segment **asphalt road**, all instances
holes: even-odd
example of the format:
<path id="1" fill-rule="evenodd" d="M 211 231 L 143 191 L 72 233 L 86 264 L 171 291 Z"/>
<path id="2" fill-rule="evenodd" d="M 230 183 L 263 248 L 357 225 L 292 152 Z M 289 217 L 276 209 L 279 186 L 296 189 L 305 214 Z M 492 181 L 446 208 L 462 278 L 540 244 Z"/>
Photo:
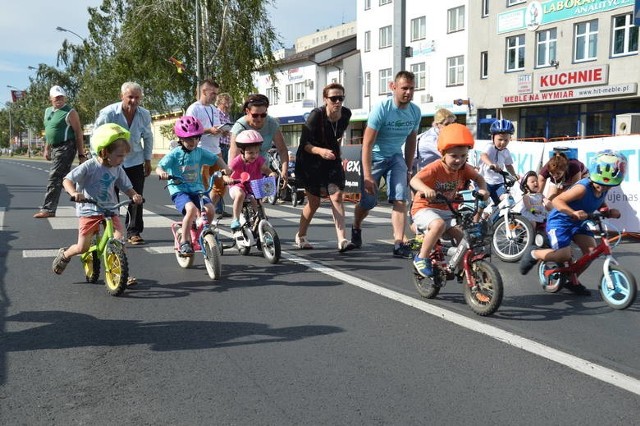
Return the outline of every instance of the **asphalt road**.
<path id="1" fill-rule="evenodd" d="M 489 319 L 475 316 L 464 303 L 460 285 L 450 282 L 436 300 L 425 302 L 416 295 L 409 278 L 409 261 L 391 257 L 389 208 L 376 208 L 364 230 L 365 245 L 359 250 L 339 255 L 327 206 L 323 206 L 308 235 L 317 248 L 306 252 L 291 246 L 300 209 L 281 204 L 268 210 L 284 245 L 281 264 L 270 265 L 255 250 L 246 258 L 229 249 L 223 255 L 223 280 L 211 282 L 199 257 L 191 270 L 179 268 L 172 253 L 169 221 L 178 219 L 165 190 L 155 178 L 147 180 L 145 245 L 127 249 L 132 272 L 141 282 L 117 298 L 108 296 L 102 284 L 85 284 L 79 261 L 75 258 L 61 277 L 50 272 L 54 250 L 77 239 L 73 206 L 63 197 L 57 218 L 38 220 L 30 218 L 43 198 L 48 163 L 0 158 L 0 424 L 29 424 L 143 424 L 166 425 L 223 424 L 254 425 L 315 424 L 636 424 L 640 416 L 640 302 L 625 311 L 610 310 L 595 293 L 586 299 L 568 293 L 544 294 L 532 275 L 520 277 L 516 264 L 505 264 L 494 258 L 505 283 L 505 298 L 499 311 Z M 626 242 L 616 248 L 616 259 L 640 278 L 639 244 Z M 585 285 L 594 290 L 600 264 L 596 262 L 582 279 Z"/>

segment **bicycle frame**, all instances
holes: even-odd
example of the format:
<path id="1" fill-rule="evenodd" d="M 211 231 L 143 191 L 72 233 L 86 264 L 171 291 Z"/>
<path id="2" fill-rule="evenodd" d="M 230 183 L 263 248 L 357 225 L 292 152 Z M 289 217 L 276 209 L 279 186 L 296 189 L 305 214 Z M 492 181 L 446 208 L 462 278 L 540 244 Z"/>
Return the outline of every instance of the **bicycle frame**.
<path id="1" fill-rule="evenodd" d="M 96 243 L 91 245 L 87 251 L 81 255 L 81 260 L 86 260 L 91 252 L 98 252 L 102 258 L 102 256 L 109 241 L 114 238 L 114 227 L 112 217 L 118 214 L 112 210 L 103 209 L 103 206 L 98 203 L 94 203 L 101 209 L 104 216 L 102 223 L 105 228 Z M 112 208 L 117 209 L 131 202 L 127 200 L 117 204 Z M 99 230 L 97 234 L 101 234 Z"/>

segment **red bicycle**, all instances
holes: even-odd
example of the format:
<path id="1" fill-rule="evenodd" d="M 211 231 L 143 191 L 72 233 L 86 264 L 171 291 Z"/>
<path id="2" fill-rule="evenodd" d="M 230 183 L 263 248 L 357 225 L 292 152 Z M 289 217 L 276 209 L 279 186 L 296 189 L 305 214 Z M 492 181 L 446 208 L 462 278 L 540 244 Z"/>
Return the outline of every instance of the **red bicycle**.
<path id="1" fill-rule="evenodd" d="M 578 278 L 590 265 L 593 261 L 601 256 L 605 257 L 602 274 L 599 280 L 598 288 L 602 299 L 611 308 L 619 310 L 625 309 L 634 303 L 637 292 L 637 286 L 635 278 L 631 273 L 619 265 L 612 254 L 612 247 L 607 237 L 607 228 L 603 221 L 606 216 L 606 211 L 597 211 L 589 215 L 589 220 L 594 224 L 596 237 L 601 241 L 590 253 L 585 254 L 576 260 L 571 260 L 562 266 L 554 262 L 540 262 L 538 269 L 539 281 L 545 291 L 552 293 L 558 292 L 563 286 L 579 285 Z"/>

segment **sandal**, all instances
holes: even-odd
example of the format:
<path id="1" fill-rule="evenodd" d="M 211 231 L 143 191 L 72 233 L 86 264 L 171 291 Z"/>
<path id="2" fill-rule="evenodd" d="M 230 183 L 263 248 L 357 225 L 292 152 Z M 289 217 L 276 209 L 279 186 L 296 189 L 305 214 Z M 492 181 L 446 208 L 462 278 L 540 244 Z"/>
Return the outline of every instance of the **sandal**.
<path id="1" fill-rule="evenodd" d="M 126 285 L 129 287 L 133 286 L 137 284 L 138 284 L 138 280 L 135 277 L 129 276 Z"/>
<path id="2" fill-rule="evenodd" d="M 52 268 L 53 272 L 59 275 L 62 274 L 66 267 L 70 261 L 70 259 L 66 258 L 64 255 L 65 248 L 60 248 L 56 256 L 53 261 Z"/>
<path id="3" fill-rule="evenodd" d="M 180 244 L 179 253 L 180 255 L 184 257 L 188 257 L 192 256 L 194 252 L 192 246 L 190 242 L 184 242 Z"/>
<path id="4" fill-rule="evenodd" d="M 299 248 L 300 249 L 306 250 L 313 249 L 313 245 L 308 241 L 306 236 L 301 236 L 296 233 L 295 238 L 295 246 Z"/>
<path id="5" fill-rule="evenodd" d="M 340 253 L 343 253 L 354 249 L 357 247 L 352 242 L 346 239 L 342 239 L 338 244 L 338 249 Z"/>

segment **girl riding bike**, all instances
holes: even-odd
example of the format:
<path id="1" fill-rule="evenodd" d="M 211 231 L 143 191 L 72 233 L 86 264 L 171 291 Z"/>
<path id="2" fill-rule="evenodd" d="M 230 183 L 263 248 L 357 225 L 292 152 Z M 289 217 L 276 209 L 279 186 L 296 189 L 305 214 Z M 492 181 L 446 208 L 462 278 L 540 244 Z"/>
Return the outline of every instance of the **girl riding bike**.
<path id="1" fill-rule="evenodd" d="M 129 140 L 130 132 L 116 124 L 110 123 L 100 126 L 95 130 L 91 139 L 91 145 L 93 150 L 97 155 L 74 169 L 64 178 L 63 184 L 64 188 L 76 202 L 76 208 L 79 219 L 79 229 L 77 243 L 67 248 L 60 248 L 52 264 L 53 273 L 62 274 L 72 257 L 84 253 L 89 249 L 93 235 L 99 232 L 100 225 L 104 220 L 104 216 L 96 205 L 81 202 L 86 199 L 93 199 L 103 204 L 116 205 L 117 201 L 114 187 L 116 186 L 137 204 L 141 204 L 143 200 L 142 196 L 135 191 L 121 164 L 130 150 Z M 116 239 L 122 240 L 124 227 L 116 214 L 113 219 L 115 231 L 114 235 Z M 130 280 L 129 285 L 133 284 L 136 280 Z"/>
<path id="2" fill-rule="evenodd" d="M 174 131 L 179 140 L 180 149 L 174 149 L 164 156 L 157 165 L 156 172 L 161 179 L 167 179 L 171 175 L 181 176 L 181 182 L 167 187 L 177 210 L 183 215 L 182 229 L 188 230 L 199 214 L 200 210 L 199 194 L 205 190 L 201 177 L 202 166 L 216 164 L 227 173 L 232 173 L 226 163 L 218 156 L 197 146 L 199 140 L 203 132 L 203 127 L 197 118 L 190 116 L 183 116 L 174 124 Z M 193 256 L 194 252 L 190 232 L 182 232 L 179 251 L 181 255 L 186 257 Z M 209 222 L 213 222 L 214 208 L 209 196 L 204 196 L 205 208 Z"/>

